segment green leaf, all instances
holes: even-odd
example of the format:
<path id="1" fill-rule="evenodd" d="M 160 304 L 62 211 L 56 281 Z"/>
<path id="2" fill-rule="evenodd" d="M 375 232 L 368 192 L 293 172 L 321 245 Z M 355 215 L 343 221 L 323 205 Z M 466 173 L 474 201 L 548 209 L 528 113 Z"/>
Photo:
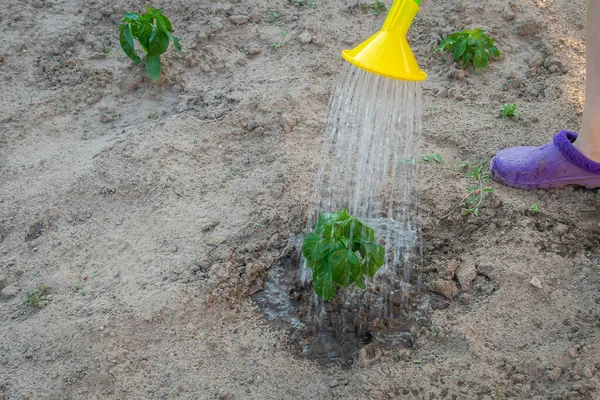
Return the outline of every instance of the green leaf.
<path id="1" fill-rule="evenodd" d="M 165 16 L 160 13 L 158 14 L 156 18 L 159 19 L 161 19 L 165 26 L 168 33 L 169 33 L 173 32 L 172 25 L 169 19 Z"/>
<path id="2" fill-rule="evenodd" d="M 307 260 L 307 264 L 310 268 L 314 268 L 315 261 L 315 251 L 318 244 L 320 240 L 316 235 L 312 234 L 308 234 L 305 238 L 303 242 L 302 248 L 302 252 L 304 256 Z"/>
<path id="3" fill-rule="evenodd" d="M 133 21 L 139 21 L 141 18 L 140 14 L 132 12 L 124 14 L 124 15 L 121 21 L 121 23 L 127 23 Z"/>
<path id="4" fill-rule="evenodd" d="M 361 275 L 355 282 L 356 286 L 360 289 L 366 289 L 366 287 L 363 276 Z"/>
<path id="5" fill-rule="evenodd" d="M 151 55 L 159 56 L 166 52 L 169 44 L 169 38 L 165 32 L 157 29 L 153 31 L 153 36 L 149 43 L 148 54 Z"/>
<path id="6" fill-rule="evenodd" d="M 476 69 L 481 69 L 483 66 L 484 65 L 483 58 L 484 51 L 480 49 L 476 49 L 475 52 L 473 60 L 473 65 L 475 68 Z"/>
<path id="7" fill-rule="evenodd" d="M 148 55 L 146 62 L 146 66 L 147 72 L 151 79 L 156 83 L 161 73 L 161 61 L 159 55 Z"/>
<path id="8" fill-rule="evenodd" d="M 347 249 L 341 249 L 332 254 L 329 263 L 332 273 L 333 281 L 338 284 L 346 287 L 352 284 L 360 277 L 362 273 L 360 261 L 355 253 Z"/>
<path id="9" fill-rule="evenodd" d="M 315 226 L 314 230 L 316 235 L 321 237 L 326 236 L 330 236 L 331 228 L 331 224 L 338 219 L 338 213 L 332 212 L 327 212 L 321 214 Z M 328 229 L 328 233 L 325 232 L 326 228 Z"/>
<path id="10" fill-rule="evenodd" d="M 495 58 L 500 58 L 501 56 L 501 54 L 497 47 L 493 46 L 489 47 L 487 48 L 489 49 L 487 49 L 492 57 Z"/>
<path id="11" fill-rule="evenodd" d="M 459 60 L 461 56 L 465 53 L 467 47 L 467 43 L 466 39 L 462 38 L 463 39 L 459 39 L 454 49 L 454 59 L 455 61 Z"/>
<path id="12" fill-rule="evenodd" d="M 428 162 L 432 161 L 431 160 L 431 156 L 427 155 L 423 155 L 422 157 L 423 161 Z"/>
<path id="13" fill-rule="evenodd" d="M 473 57 L 473 53 L 472 52 L 468 52 L 463 55 L 462 62 L 463 67 L 465 67 L 471 61 Z"/>
<path id="14" fill-rule="evenodd" d="M 384 265 L 385 259 L 385 251 L 383 247 L 376 243 L 370 242 L 368 243 L 363 243 L 364 250 L 363 263 L 363 273 L 369 277 L 373 277 L 379 268 Z"/>
<path id="15" fill-rule="evenodd" d="M 441 155 L 437 153 L 436 152 L 433 156 L 433 158 L 436 162 L 441 163 L 443 162 Z"/>
<path id="16" fill-rule="evenodd" d="M 132 60 L 139 66 L 142 62 L 135 49 L 133 38 L 131 30 L 131 25 L 127 24 L 128 25 L 120 25 L 120 41 L 121 47 L 127 56 Z"/>
<path id="17" fill-rule="evenodd" d="M 173 43 L 174 47 L 177 52 L 181 52 L 182 48 L 179 41 L 178 37 L 175 36 L 170 33 L 168 33 L 168 36 Z"/>
<path id="18" fill-rule="evenodd" d="M 320 269 L 315 269 L 315 273 L 313 275 L 313 284 L 315 292 L 318 296 L 327 301 L 331 301 L 335 295 L 337 291 L 332 275 L 330 268 L 326 267 Z"/>

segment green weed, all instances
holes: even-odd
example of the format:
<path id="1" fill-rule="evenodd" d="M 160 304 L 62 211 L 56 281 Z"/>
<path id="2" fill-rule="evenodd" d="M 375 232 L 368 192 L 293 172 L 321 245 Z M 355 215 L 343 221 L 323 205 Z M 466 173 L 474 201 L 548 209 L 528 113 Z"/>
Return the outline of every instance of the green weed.
<path id="1" fill-rule="evenodd" d="M 387 8 L 383 2 L 379 0 L 375 0 L 370 6 L 371 11 L 373 15 L 379 15 L 386 12 Z"/>
<path id="2" fill-rule="evenodd" d="M 482 159 L 476 165 L 461 164 L 461 167 L 465 168 L 469 171 L 466 176 L 476 181 L 476 185 L 468 188 L 468 193 L 464 200 L 466 206 L 463 210 L 463 215 L 475 214 L 474 215 L 479 217 L 479 208 L 483 203 L 486 194 L 494 191 L 494 189 L 485 185 L 488 183 L 492 181 L 492 180 L 489 174 L 489 164 L 486 159 Z"/>
<path id="3" fill-rule="evenodd" d="M 493 39 L 487 36 L 482 28 L 478 28 L 471 30 L 465 30 L 458 32 L 452 34 L 440 42 L 439 46 L 435 51 L 435 53 L 446 50 L 453 52 L 454 61 L 460 61 L 463 68 L 470 64 L 472 64 L 476 70 L 481 70 L 487 68 L 490 57 L 497 58 L 501 56 L 500 52 L 494 44 Z"/>
<path id="4" fill-rule="evenodd" d="M 31 306 L 36 308 L 40 307 L 40 304 L 41 298 L 46 292 L 46 285 L 42 283 L 43 284 L 40 284 L 36 290 L 29 291 L 26 296 L 25 303 Z"/>
<path id="5" fill-rule="evenodd" d="M 346 210 L 338 212 L 330 212 L 321 214 L 314 228 L 314 232 L 307 235 L 302 246 L 302 252 L 307 261 L 307 266 L 313 270 L 313 284 L 315 293 L 324 300 L 331 301 L 336 294 L 338 286 L 347 287 L 354 284 L 361 289 L 365 289 L 364 275 L 372 278 L 379 268 L 385 263 L 385 249 L 375 241 L 374 230 L 348 214 Z"/>
<path id="6" fill-rule="evenodd" d="M 437 153 L 435 153 L 431 155 L 427 155 L 427 154 L 422 156 L 423 161 L 428 162 L 434 161 L 438 163 L 443 163 L 442 157 Z"/>
<path id="7" fill-rule="evenodd" d="M 502 118 L 511 118 L 515 117 L 519 115 L 519 112 L 515 103 L 505 103 L 501 108 L 501 112 Z"/>
<path id="8" fill-rule="evenodd" d="M 287 42 L 286 38 L 289 34 L 289 30 L 285 29 L 281 34 L 282 38 L 280 42 L 274 42 L 270 44 L 270 46 L 276 49 L 282 47 L 286 45 L 288 41 Z"/>
<path id="9" fill-rule="evenodd" d="M 272 22 L 280 18 L 281 16 L 281 14 L 279 10 L 272 10 L 270 11 L 266 11 L 264 15 L 269 22 Z"/>
<path id="10" fill-rule="evenodd" d="M 535 204 L 532 204 L 529 208 L 530 211 L 535 213 L 539 213 L 541 211 L 539 207 L 539 205 L 534 203 Z"/>
<path id="11" fill-rule="evenodd" d="M 177 37 L 172 34 L 173 30 L 170 20 L 162 14 L 161 9 L 152 9 L 147 5 L 147 11 L 143 16 L 137 13 L 131 12 L 124 15 L 119 26 L 121 47 L 128 57 L 137 65 L 141 65 L 142 61 L 135 49 L 133 38 L 135 38 L 141 46 L 146 56 L 146 69 L 149 76 L 155 83 L 161 75 L 161 61 L 160 56 L 166 52 L 170 42 L 172 42 L 177 52 L 181 52 L 181 46 Z"/>

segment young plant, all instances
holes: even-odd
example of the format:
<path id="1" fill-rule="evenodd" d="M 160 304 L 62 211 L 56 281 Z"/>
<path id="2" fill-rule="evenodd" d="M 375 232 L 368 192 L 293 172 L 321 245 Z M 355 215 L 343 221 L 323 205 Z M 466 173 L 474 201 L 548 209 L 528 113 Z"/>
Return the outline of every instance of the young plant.
<path id="1" fill-rule="evenodd" d="M 307 266 L 313 270 L 313 284 L 316 295 L 330 302 L 334 298 L 338 286 L 348 287 L 354 283 L 360 289 L 365 289 L 364 276 L 373 277 L 379 268 L 385 263 L 385 252 L 383 247 L 375 241 L 374 230 L 348 214 L 346 210 L 338 212 L 322 213 L 316 224 L 314 232 L 307 235 L 303 243 L 302 252 L 307 261 Z"/>
<path id="2" fill-rule="evenodd" d="M 461 164 L 461 167 L 468 168 L 469 171 L 466 176 L 475 180 L 478 184 L 468 189 L 468 194 L 465 198 L 465 208 L 463 208 L 463 215 L 475 214 L 475 216 L 479 216 L 479 208 L 482 204 L 486 193 L 490 193 L 495 190 L 485 184 L 492 181 L 492 180 L 489 174 L 489 166 L 486 159 L 482 159 L 478 164 L 471 166 L 468 164 Z"/>
<path id="3" fill-rule="evenodd" d="M 46 290 L 46 285 L 42 283 L 38 286 L 37 290 L 29 291 L 26 296 L 25 303 L 31 306 L 32 307 L 36 308 L 40 307 L 40 305 L 41 297 L 45 294 Z"/>
<path id="4" fill-rule="evenodd" d="M 515 117 L 519 115 L 519 112 L 515 103 L 505 103 L 501 108 L 501 112 L 502 118 L 510 118 Z"/>
<path id="5" fill-rule="evenodd" d="M 289 29 L 288 31 L 287 29 L 282 32 L 282 40 L 279 42 L 275 42 L 270 45 L 272 47 L 276 49 L 285 46 L 287 43 L 287 41 L 285 40 L 289 33 Z"/>
<path id="6" fill-rule="evenodd" d="M 535 204 L 532 204 L 529 208 L 530 211 L 535 213 L 539 213 L 541 211 L 539 207 L 539 205 L 534 203 Z"/>
<path id="7" fill-rule="evenodd" d="M 161 63 L 160 56 L 166 52 L 171 40 L 177 52 L 181 52 L 181 46 L 177 37 L 172 34 L 173 31 L 171 23 L 167 17 L 163 15 L 161 9 L 151 9 L 148 5 L 147 12 L 143 15 L 132 12 L 125 14 L 121 21 L 119 28 L 120 32 L 120 41 L 121 47 L 128 57 L 140 66 L 142 62 L 135 49 L 133 38 L 135 38 L 141 46 L 146 56 L 146 68 L 149 76 L 155 83 L 161 75 Z"/>
<path id="8" fill-rule="evenodd" d="M 376 0 L 368 7 L 370 8 L 373 15 L 379 15 L 386 12 L 387 8 L 384 3 L 380 0 Z"/>
<path id="9" fill-rule="evenodd" d="M 374 2 L 370 4 L 366 3 L 361 3 L 359 6 L 362 11 L 369 10 L 373 13 L 371 14 L 378 16 L 387 11 L 387 8 L 384 3 L 380 0 L 375 0 Z"/>
<path id="10" fill-rule="evenodd" d="M 494 44 L 493 39 L 487 36 L 482 28 L 478 28 L 471 30 L 465 30 L 453 33 L 445 39 L 440 42 L 439 46 L 435 51 L 435 53 L 446 50 L 453 52 L 454 57 L 454 61 L 458 62 L 460 60 L 463 68 L 472 63 L 475 69 L 479 70 L 487 68 L 490 57 L 495 58 L 500 58 L 500 52 Z"/>

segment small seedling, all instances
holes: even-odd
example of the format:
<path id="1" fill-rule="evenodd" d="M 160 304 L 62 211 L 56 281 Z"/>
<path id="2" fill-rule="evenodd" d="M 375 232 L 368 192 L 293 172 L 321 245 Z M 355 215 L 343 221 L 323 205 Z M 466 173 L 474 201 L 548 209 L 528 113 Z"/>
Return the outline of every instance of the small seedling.
<path id="1" fill-rule="evenodd" d="M 537 204 L 532 204 L 529 208 L 530 211 L 535 213 L 539 213 L 540 211 L 539 205 Z"/>
<path id="2" fill-rule="evenodd" d="M 205 333 L 200 333 L 199 337 L 203 340 L 206 340 L 207 336 Z"/>
<path id="3" fill-rule="evenodd" d="M 426 154 L 422 156 L 422 160 L 426 162 L 429 162 L 434 161 L 438 163 L 443 163 L 442 157 L 437 153 L 436 153 L 432 155 L 428 155 Z"/>
<path id="4" fill-rule="evenodd" d="M 302 252 L 307 262 L 307 266 L 313 270 L 313 284 L 316 295 L 330 302 L 336 294 L 338 286 L 347 287 L 354 284 L 361 289 L 365 289 L 364 275 L 372 278 L 379 268 L 385 263 L 385 249 L 375 241 L 374 230 L 348 214 L 346 210 L 338 212 L 330 212 L 321 214 L 315 226 L 314 232 L 307 235 L 303 243 Z"/>
<path id="5" fill-rule="evenodd" d="M 143 15 L 132 12 L 125 14 L 119 27 L 121 48 L 133 62 L 140 66 L 142 62 L 135 49 L 134 38 L 138 41 L 146 55 L 146 68 L 149 76 L 155 83 L 161 75 L 161 61 L 160 56 L 166 52 L 171 40 L 177 52 L 181 52 L 181 46 L 177 37 L 172 34 L 173 31 L 171 23 L 167 17 L 163 15 L 161 9 L 152 9 L 147 5 L 147 12 Z"/>
<path id="6" fill-rule="evenodd" d="M 282 40 L 280 42 L 276 42 L 272 43 L 271 44 L 270 46 L 276 49 L 285 46 L 287 43 L 287 41 L 285 40 L 289 33 L 289 29 L 288 31 L 287 29 L 283 31 L 281 35 L 282 36 Z"/>
<path id="7" fill-rule="evenodd" d="M 175 397 L 179 395 L 178 391 L 176 391 L 178 390 L 174 388 L 170 390 L 172 391 L 170 392 L 172 396 L 176 396 Z"/>
<path id="8" fill-rule="evenodd" d="M 41 297 L 45 294 L 46 290 L 46 285 L 42 283 L 38 286 L 37 290 L 29 291 L 26 296 L 25 303 L 31 306 L 36 308 L 40 307 L 40 305 Z"/>
<path id="9" fill-rule="evenodd" d="M 445 39 L 440 42 L 439 46 L 435 51 L 435 53 L 446 50 L 453 52 L 454 61 L 458 62 L 460 60 L 463 68 L 471 63 L 477 71 L 487 68 L 490 57 L 497 58 L 501 56 L 500 52 L 494 44 L 493 39 L 487 36 L 482 28 L 477 28 L 472 30 L 465 30 L 453 33 Z"/>
<path id="10" fill-rule="evenodd" d="M 380 0 L 375 0 L 369 7 L 372 13 L 372 14 L 377 16 L 387 11 L 387 8 L 384 3 Z"/>
<path id="11" fill-rule="evenodd" d="M 497 391 L 497 396 L 500 397 L 504 397 L 503 390 L 500 388 L 498 388 Z"/>
<path id="12" fill-rule="evenodd" d="M 418 365 L 423 364 L 423 361 L 421 360 L 415 359 L 411 361 L 414 363 L 412 364 Z"/>
<path id="13" fill-rule="evenodd" d="M 517 105 L 514 103 L 505 103 L 501 108 L 501 112 L 502 118 L 511 118 L 515 117 L 519 115 L 519 111 L 517 109 Z"/>
<path id="14" fill-rule="evenodd" d="M 271 11 L 267 11 L 265 14 L 266 18 L 271 22 L 272 22 L 280 18 L 281 14 L 279 10 L 273 10 Z"/>
<path id="15" fill-rule="evenodd" d="M 486 193 L 490 193 L 494 191 L 492 187 L 487 187 L 486 183 L 492 182 L 489 172 L 488 163 L 486 159 L 481 159 L 478 164 L 471 166 L 468 164 L 461 164 L 461 167 L 469 169 L 469 171 L 466 176 L 473 179 L 478 183 L 474 186 L 469 188 L 467 196 L 465 198 L 465 204 L 467 207 L 463 209 L 463 215 L 475 214 L 475 216 L 479 216 L 479 208 L 482 204 Z"/>

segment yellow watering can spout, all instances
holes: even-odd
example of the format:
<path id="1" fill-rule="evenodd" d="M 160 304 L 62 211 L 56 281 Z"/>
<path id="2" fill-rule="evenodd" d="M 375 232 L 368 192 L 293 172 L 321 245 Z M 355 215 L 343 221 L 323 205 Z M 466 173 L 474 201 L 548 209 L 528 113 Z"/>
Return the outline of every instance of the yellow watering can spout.
<path id="1" fill-rule="evenodd" d="M 393 79 L 416 81 L 422 81 L 426 79 L 426 73 L 421 70 L 407 42 L 406 35 L 419 9 L 420 0 L 395 0 L 380 31 L 353 49 L 343 51 L 342 56 L 345 60 L 358 67 L 369 72 Z"/>

